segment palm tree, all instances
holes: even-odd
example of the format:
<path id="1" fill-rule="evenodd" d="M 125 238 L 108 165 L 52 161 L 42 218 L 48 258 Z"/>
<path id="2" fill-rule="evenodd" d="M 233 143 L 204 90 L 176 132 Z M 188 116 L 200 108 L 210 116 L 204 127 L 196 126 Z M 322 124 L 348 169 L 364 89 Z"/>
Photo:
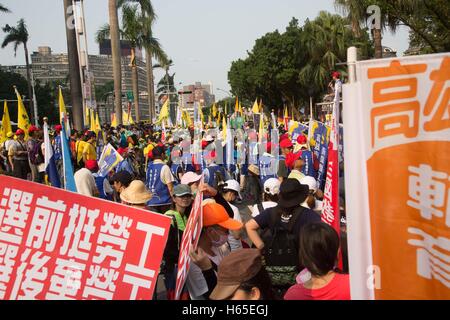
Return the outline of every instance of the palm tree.
<path id="1" fill-rule="evenodd" d="M 132 82 L 136 116 L 136 120 L 140 122 L 139 105 L 138 76 L 135 55 L 136 49 L 151 48 L 154 55 L 164 59 L 166 56 L 158 40 L 150 35 L 146 31 L 146 27 L 150 22 L 148 18 L 140 13 L 136 5 L 125 4 L 122 8 L 122 18 L 123 28 L 119 30 L 122 39 L 129 41 L 131 48 L 131 52 Z M 97 41 L 100 42 L 110 36 L 110 25 L 105 25 L 97 32 Z"/>
<path id="2" fill-rule="evenodd" d="M 1 4 L 0 5 L 0 12 L 6 13 L 10 13 L 11 12 L 8 8 Z"/>
<path id="3" fill-rule="evenodd" d="M 145 48 L 146 54 L 147 80 L 147 86 L 150 120 L 155 116 L 155 99 L 154 78 L 152 60 L 154 57 L 156 60 L 164 63 L 167 57 L 163 51 L 161 50 L 160 46 L 148 46 Z M 150 0 L 119 0 L 119 7 L 123 5 L 128 2 L 134 2 L 139 4 L 143 17 L 148 21 L 144 26 L 144 34 L 148 37 L 152 38 L 153 33 L 152 29 L 153 25 L 156 20 L 157 16 L 153 8 L 152 4 Z"/>
<path id="4" fill-rule="evenodd" d="M 115 114 L 118 125 L 122 124 L 122 92 L 121 88 L 122 82 L 121 61 L 120 38 L 117 1 L 115 0 L 109 0 L 108 4 L 109 14 L 109 26 L 110 28 L 109 33 L 111 40 L 112 57 L 112 61 L 114 84 L 114 93 L 115 97 L 114 102 L 115 108 Z"/>
<path id="5" fill-rule="evenodd" d="M 14 45 L 14 56 L 16 56 L 18 47 L 19 45 L 23 44 L 24 48 L 27 74 L 28 90 L 28 96 L 30 100 L 29 106 L 29 110 L 33 110 L 32 106 L 33 104 L 33 98 L 31 84 L 31 74 L 27 44 L 29 37 L 26 25 L 24 19 L 20 19 L 18 22 L 16 27 L 11 27 L 8 23 L 2 28 L 3 32 L 7 33 L 7 34 L 1 46 L 3 48 L 4 48 L 11 43 L 15 44 Z M 38 115 L 34 115 L 35 118 Z"/>

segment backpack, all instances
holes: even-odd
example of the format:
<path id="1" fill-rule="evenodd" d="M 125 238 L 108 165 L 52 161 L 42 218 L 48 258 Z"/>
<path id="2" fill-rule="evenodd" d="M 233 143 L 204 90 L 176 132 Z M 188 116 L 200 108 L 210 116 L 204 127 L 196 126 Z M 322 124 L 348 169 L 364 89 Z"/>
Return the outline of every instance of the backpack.
<path id="1" fill-rule="evenodd" d="M 29 152 L 29 154 L 30 162 L 35 165 L 38 165 L 44 162 L 44 157 L 42 153 L 42 147 L 41 149 L 42 142 L 35 142 L 33 145 L 32 149 Z"/>
<path id="2" fill-rule="evenodd" d="M 264 242 L 264 254 L 265 266 L 271 278 L 274 287 L 288 288 L 296 283 L 296 277 L 299 271 L 298 248 L 298 240 L 296 235 L 292 232 L 297 220 L 301 214 L 303 208 L 294 211 L 287 225 L 281 222 L 280 216 L 278 212 L 278 207 L 270 208 L 270 217 L 269 228 L 264 231 L 261 238 Z"/>

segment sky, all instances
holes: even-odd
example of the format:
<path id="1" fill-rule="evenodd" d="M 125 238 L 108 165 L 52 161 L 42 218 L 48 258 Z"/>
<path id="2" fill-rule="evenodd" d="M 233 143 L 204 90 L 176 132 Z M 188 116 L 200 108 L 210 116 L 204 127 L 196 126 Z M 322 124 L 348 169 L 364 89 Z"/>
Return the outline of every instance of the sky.
<path id="1" fill-rule="evenodd" d="M 284 31 L 292 17 L 296 17 L 302 25 L 306 18 L 313 20 L 321 10 L 337 13 L 333 0 L 170 0 L 153 0 L 152 3 L 158 16 L 154 26 L 154 36 L 159 39 L 165 51 L 174 62 L 170 72 L 176 72 L 175 81 L 178 88 L 184 85 L 192 84 L 197 81 L 212 85 L 216 98 L 220 99 L 229 95 L 230 88 L 227 77 L 232 61 L 245 57 L 252 48 L 256 39 L 275 30 Z M 7 24 L 15 25 L 20 18 L 24 18 L 29 30 L 29 52 L 37 51 L 38 46 L 51 46 L 53 53 L 62 53 L 67 51 L 64 17 L 63 0 L 0 0 L 0 3 L 10 9 L 12 13 L 0 15 L 0 26 Z M 108 22 L 108 0 L 84 0 L 89 54 L 98 54 L 98 46 L 95 40 L 95 32 L 104 24 Z M 388 31 L 383 36 L 383 45 L 393 48 L 400 57 L 408 47 L 408 31 L 406 27 L 401 27 L 394 36 Z M 19 47 L 15 58 L 12 44 L 4 49 L 0 49 L 0 65 L 25 64 L 23 47 Z M 155 71 L 155 77 L 158 81 L 162 75 L 162 71 Z M 5 35 L 0 29 L 0 38 L 2 41 Z"/>

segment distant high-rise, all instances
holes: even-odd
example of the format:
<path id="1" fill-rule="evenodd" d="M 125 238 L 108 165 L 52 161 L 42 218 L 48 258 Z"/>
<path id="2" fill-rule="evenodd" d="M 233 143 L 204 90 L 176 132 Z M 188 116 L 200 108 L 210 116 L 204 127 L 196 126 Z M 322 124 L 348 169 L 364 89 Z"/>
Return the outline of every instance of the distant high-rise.
<path id="1" fill-rule="evenodd" d="M 69 66 L 67 53 L 57 54 L 53 53 L 50 47 L 43 46 L 38 48 L 38 51 L 31 54 L 31 65 L 35 80 L 44 83 L 55 81 L 64 81 L 68 80 Z M 110 81 L 113 81 L 112 58 L 110 55 L 89 55 L 89 68 L 94 77 L 94 85 L 97 87 L 103 86 Z M 147 96 L 147 80 L 146 63 L 143 61 L 141 52 L 139 50 L 136 55 L 136 61 L 138 68 L 138 86 L 140 94 L 140 119 L 146 120 L 149 119 L 149 110 Z M 132 92 L 130 57 L 127 50 L 126 43 L 121 43 L 124 47 L 122 53 L 122 89 L 123 93 Z M 112 95 L 111 91 L 111 98 L 106 96 L 102 97 L 96 97 L 97 104 L 99 108 L 99 114 L 101 122 L 109 122 L 110 118 L 110 114 L 114 109 Z M 26 77 L 26 70 L 25 66 L 2 66 L 2 70 L 18 73 Z M 135 118 L 134 108 L 132 106 L 132 114 Z M 102 52 L 107 52 L 105 44 Z M 124 106 L 126 106 L 126 98 L 124 98 Z M 105 104 L 106 98 L 109 98 Z"/>
<path id="2" fill-rule="evenodd" d="M 203 84 L 200 82 L 195 82 L 195 84 L 191 85 L 184 86 L 183 89 L 184 92 L 191 92 L 183 94 L 183 102 L 184 106 L 188 112 L 192 115 L 193 113 L 193 107 L 194 103 L 197 103 L 204 107 L 208 107 L 212 105 L 215 101 L 215 97 L 212 93 L 211 85 L 207 84 Z"/>

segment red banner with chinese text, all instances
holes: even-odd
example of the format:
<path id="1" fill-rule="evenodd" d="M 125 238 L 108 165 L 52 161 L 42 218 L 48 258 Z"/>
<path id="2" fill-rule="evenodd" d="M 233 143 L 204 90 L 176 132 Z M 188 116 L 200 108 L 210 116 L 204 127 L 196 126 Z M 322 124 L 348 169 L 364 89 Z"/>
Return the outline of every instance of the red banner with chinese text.
<path id="1" fill-rule="evenodd" d="M 162 215 L 119 204 L 77 194 L 31 182 L 0 175 L 0 299 L 11 300 L 19 299 L 58 300 L 73 299 L 80 300 L 89 299 L 126 300 L 151 299 L 154 292 L 164 248 L 166 244 L 171 220 Z"/>
<path id="2" fill-rule="evenodd" d="M 185 231 L 183 233 L 178 262 L 178 269 L 176 281 L 175 300 L 179 300 L 180 296 L 188 275 L 190 267 L 190 261 L 189 252 L 196 249 L 199 241 L 203 224 L 202 206 L 203 196 L 202 192 L 197 192 L 196 196 L 193 203 L 191 212 L 189 216 Z"/>

